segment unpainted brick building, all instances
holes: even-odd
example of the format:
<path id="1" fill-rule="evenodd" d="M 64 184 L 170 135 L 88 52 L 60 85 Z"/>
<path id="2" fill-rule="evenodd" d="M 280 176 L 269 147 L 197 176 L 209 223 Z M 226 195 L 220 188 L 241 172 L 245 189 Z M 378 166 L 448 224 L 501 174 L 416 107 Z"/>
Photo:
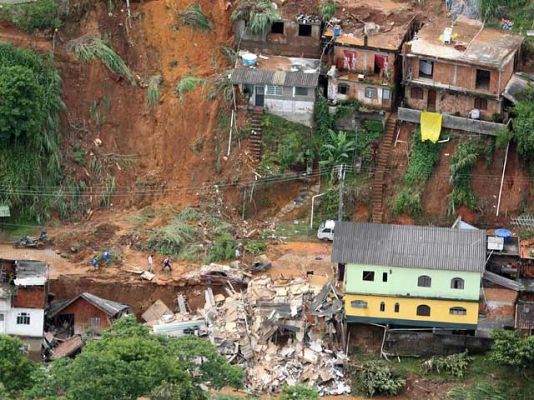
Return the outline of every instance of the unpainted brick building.
<path id="1" fill-rule="evenodd" d="M 405 106 L 416 109 L 451 114 L 466 117 L 477 115 L 472 110 L 478 110 L 482 119 L 492 119 L 495 114 L 503 114 L 503 93 L 517 66 L 523 37 L 484 27 L 477 21 L 459 17 L 453 27 L 447 26 L 447 21 L 439 21 L 423 26 L 413 40 L 404 45 L 403 83 L 405 87 Z"/>

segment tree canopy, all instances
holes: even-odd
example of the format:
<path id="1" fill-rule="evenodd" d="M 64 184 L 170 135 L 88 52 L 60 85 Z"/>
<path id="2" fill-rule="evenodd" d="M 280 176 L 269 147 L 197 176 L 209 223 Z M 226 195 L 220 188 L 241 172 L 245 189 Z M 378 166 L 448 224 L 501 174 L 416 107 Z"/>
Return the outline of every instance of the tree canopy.
<path id="1" fill-rule="evenodd" d="M 523 369 L 532 368 L 534 365 L 534 336 L 523 337 L 518 331 L 496 330 L 492 334 L 493 342 L 490 357 L 491 360 L 497 363 L 519 369 Z"/>
<path id="2" fill-rule="evenodd" d="M 3 386 L 7 392 L 12 392 L 23 389 L 28 386 L 30 380 L 30 376 L 35 367 L 32 363 L 21 351 L 23 344 L 21 340 L 17 338 L 4 335 L 0 335 L 0 386 Z"/>

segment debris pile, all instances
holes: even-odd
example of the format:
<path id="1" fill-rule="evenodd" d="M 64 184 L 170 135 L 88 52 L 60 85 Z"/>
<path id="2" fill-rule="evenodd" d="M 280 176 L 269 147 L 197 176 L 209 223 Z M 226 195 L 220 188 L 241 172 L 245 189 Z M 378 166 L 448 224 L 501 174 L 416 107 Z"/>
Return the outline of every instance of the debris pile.
<path id="1" fill-rule="evenodd" d="M 290 280 L 273 280 L 269 277 L 261 276 L 250 281 L 245 292 L 238 292 L 231 287 L 225 288 L 226 296 L 219 294 L 215 296 L 209 287 L 205 292 L 206 303 L 204 309 L 197 311 L 201 315 L 192 316 L 182 312 L 175 315 L 172 322 L 153 325 L 154 331 L 161 334 L 175 334 L 177 328 L 192 328 L 191 323 L 202 332 L 206 324 L 208 337 L 230 361 L 244 367 L 246 371 L 246 386 L 252 391 L 277 392 L 282 386 L 303 382 L 316 386 L 322 395 L 349 393 L 350 389 L 343 374 L 343 365 L 347 359 L 342 343 L 344 335 L 342 320 L 343 304 L 336 292 L 334 286 L 323 277 L 311 276 L 307 279 L 301 278 Z"/>

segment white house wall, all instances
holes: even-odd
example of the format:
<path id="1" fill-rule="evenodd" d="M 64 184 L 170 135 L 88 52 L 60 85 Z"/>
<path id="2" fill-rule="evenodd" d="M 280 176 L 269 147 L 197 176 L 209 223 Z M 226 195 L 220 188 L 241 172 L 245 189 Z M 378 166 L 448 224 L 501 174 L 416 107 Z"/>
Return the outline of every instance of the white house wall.
<path id="1" fill-rule="evenodd" d="M 264 101 L 266 110 L 271 113 L 293 122 L 300 123 L 305 125 L 311 127 L 313 122 L 314 101 L 303 101 L 279 99 L 266 97 Z"/>
<path id="2" fill-rule="evenodd" d="M 1 313 L 5 313 L 4 321 L 5 329 L 5 333 L 8 334 L 26 337 L 43 338 L 44 320 L 44 309 L 20 308 L 14 308 Z M 17 314 L 24 311 L 30 315 L 30 325 L 17 325 Z"/>

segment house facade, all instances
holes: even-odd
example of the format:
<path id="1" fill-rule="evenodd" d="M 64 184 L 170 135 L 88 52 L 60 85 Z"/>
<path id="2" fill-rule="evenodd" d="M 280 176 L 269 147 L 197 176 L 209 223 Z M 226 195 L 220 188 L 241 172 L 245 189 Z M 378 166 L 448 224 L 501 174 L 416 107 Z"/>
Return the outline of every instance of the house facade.
<path id="1" fill-rule="evenodd" d="M 459 330 L 475 330 L 477 326 L 481 279 L 485 263 L 485 233 L 481 231 L 465 231 L 446 228 L 374 224 L 361 224 L 344 222 L 337 225 L 332 259 L 344 272 L 345 311 L 348 322 L 371 323 L 384 325 L 439 328 Z"/>
<path id="2" fill-rule="evenodd" d="M 318 16 L 317 4 L 303 4 L 297 0 L 274 0 L 281 19 L 273 23 L 263 32 L 259 34 L 253 34 L 247 28 L 247 21 L 237 20 L 234 26 L 236 44 L 239 49 L 246 50 L 257 54 L 276 55 L 310 58 L 319 58 L 321 53 L 321 20 Z"/>
<path id="3" fill-rule="evenodd" d="M 396 83 L 400 78 L 400 55 L 403 43 L 413 35 L 414 27 L 414 14 L 401 4 L 392 16 L 388 10 L 387 17 L 394 21 L 393 25 L 380 25 L 376 22 L 386 20 L 386 12 L 381 9 L 381 2 L 373 1 L 374 14 L 369 14 L 368 9 L 360 7 L 356 1 L 352 7 L 340 9 L 336 16 L 336 20 L 340 24 L 331 25 L 326 29 L 324 34 L 328 64 L 330 68 L 328 74 L 328 99 L 333 103 L 355 99 L 365 106 L 371 108 L 389 110 L 394 106 L 396 93 Z"/>
<path id="4" fill-rule="evenodd" d="M 470 20 L 460 16 L 452 27 L 443 22 L 423 26 L 414 39 L 404 45 L 403 82 L 405 86 L 405 105 L 414 109 L 491 120 L 495 115 L 504 113 L 503 94 L 518 64 L 520 50 L 523 38 L 517 35 L 483 27 L 479 21 Z"/>
<path id="5" fill-rule="evenodd" d="M 266 111 L 291 121 L 309 126 L 313 125 L 313 113 L 315 101 L 315 91 L 318 85 L 319 75 L 319 60 L 312 59 L 292 58 L 277 56 L 259 58 L 255 67 L 241 65 L 236 67 L 231 74 L 231 82 L 240 88 L 240 92 L 245 96 L 249 108 L 260 107 Z"/>
<path id="6" fill-rule="evenodd" d="M 0 334 L 14 335 L 20 337 L 24 342 L 29 353 L 36 358 L 40 355 L 44 326 L 44 317 L 48 293 L 48 267 L 46 263 L 35 261 L 0 260 Z"/>

